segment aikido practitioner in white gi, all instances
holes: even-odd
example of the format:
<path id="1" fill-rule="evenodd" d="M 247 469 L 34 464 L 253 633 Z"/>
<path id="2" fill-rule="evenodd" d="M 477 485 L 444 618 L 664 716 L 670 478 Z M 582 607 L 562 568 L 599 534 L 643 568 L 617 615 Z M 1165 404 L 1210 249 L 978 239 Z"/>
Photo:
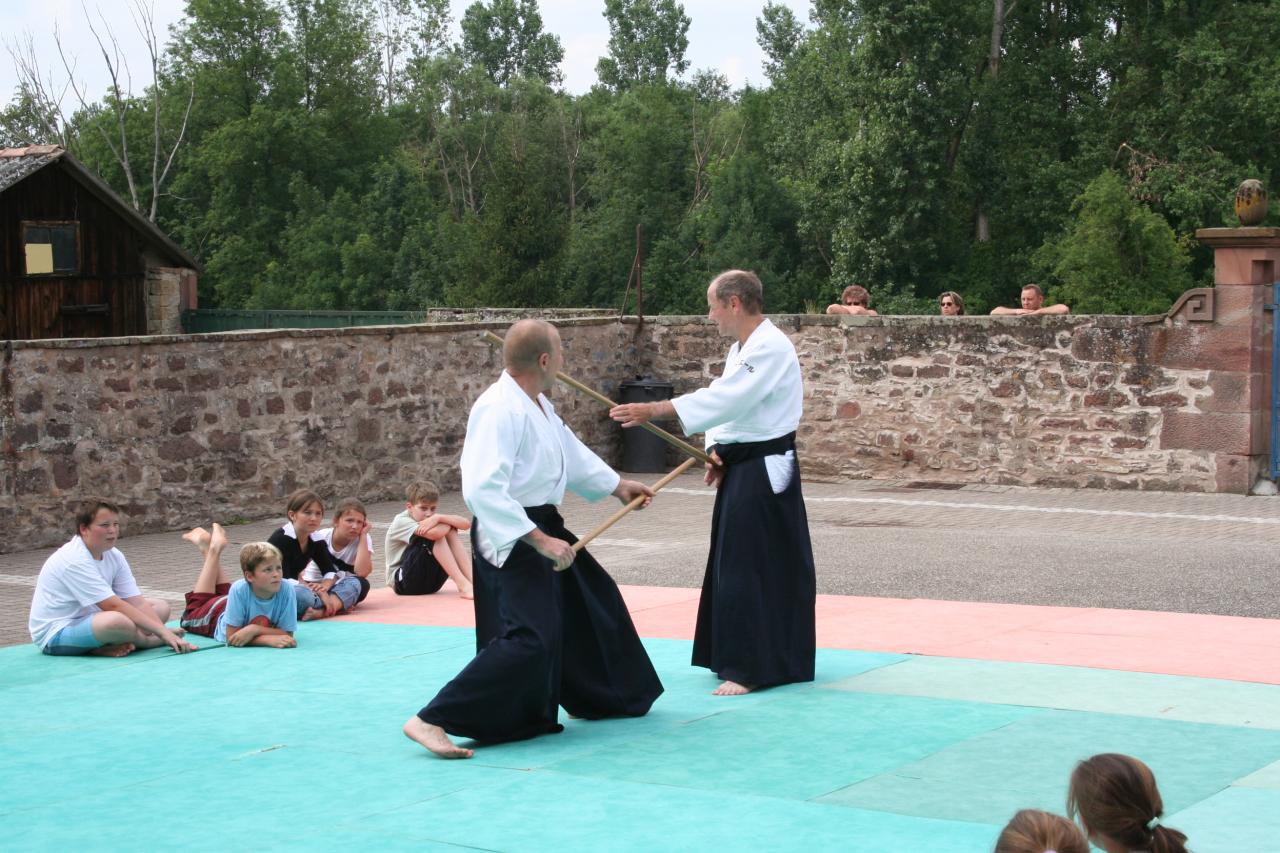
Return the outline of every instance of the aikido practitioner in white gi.
<path id="1" fill-rule="evenodd" d="M 754 273 L 732 269 L 715 277 L 706 293 L 710 316 L 721 335 L 734 338 L 722 375 L 707 387 L 669 401 L 624 404 L 611 409 L 610 416 L 627 428 L 649 420 L 677 416 L 686 434 L 705 432 L 708 451 L 723 467 L 708 466 L 703 480 L 718 487 L 712 519 L 710 551 L 697 619 L 692 664 L 712 669 L 723 681 L 715 695 L 738 695 L 761 687 L 813 680 L 815 656 L 815 568 L 795 449 L 795 435 L 802 413 L 802 377 L 795 349 L 788 337 L 763 315 L 762 284 Z"/>
<path id="2" fill-rule="evenodd" d="M 654 492 L 638 481 L 624 480 L 579 440 L 560 419 L 544 393 L 552 389 L 563 361 L 559 332 L 542 320 L 521 320 L 508 330 L 503 350 L 505 369 L 499 380 L 482 393 L 471 409 L 460 463 L 463 498 L 476 519 L 472 531 L 477 653 L 470 663 L 403 727 L 406 735 L 442 758 L 470 758 L 474 751 L 454 745 L 446 733 L 488 743 L 517 740 L 560 731 L 558 705 L 575 717 L 591 719 L 644 715 L 663 690 L 615 583 L 585 549 L 575 555 L 570 544 L 576 541 L 556 509 L 567 488 L 593 502 L 611 494 L 625 503 L 644 495 L 646 507 Z"/>

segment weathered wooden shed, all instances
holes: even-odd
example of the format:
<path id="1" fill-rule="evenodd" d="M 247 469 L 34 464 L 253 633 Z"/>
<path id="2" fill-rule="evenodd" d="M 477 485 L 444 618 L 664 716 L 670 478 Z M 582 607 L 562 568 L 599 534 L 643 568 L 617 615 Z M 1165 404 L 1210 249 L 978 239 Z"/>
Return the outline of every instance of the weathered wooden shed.
<path id="1" fill-rule="evenodd" d="M 0 149 L 0 338 L 13 339 L 92 337 L 179 333 L 181 310 L 195 307 L 198 262 L 58 145 Z"/>

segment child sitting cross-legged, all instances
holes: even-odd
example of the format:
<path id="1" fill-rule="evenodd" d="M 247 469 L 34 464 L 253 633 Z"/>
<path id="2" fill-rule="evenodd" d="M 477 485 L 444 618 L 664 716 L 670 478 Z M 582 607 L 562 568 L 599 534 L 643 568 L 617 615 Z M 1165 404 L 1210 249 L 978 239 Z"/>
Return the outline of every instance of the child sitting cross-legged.
<path id="1" fill-rule="evenodd" d="M 220 566 L 220 555 L 228 543 L 223 528 L 215 522 L 211 532 L 196 527 L 182 537 L 198 546 L 205 557 L 193 591 L 186 594 L 186 606 L 180 624 L 187 630 L 235 647 L 253 645 L 281 648 L 295 648 L 296 608 L 293 590 L 283 580 L 281 553 L 267 542 L 248 543 L 240 551 L 240 561 L 243 577 L 232 584 L 227 583 Z"/>

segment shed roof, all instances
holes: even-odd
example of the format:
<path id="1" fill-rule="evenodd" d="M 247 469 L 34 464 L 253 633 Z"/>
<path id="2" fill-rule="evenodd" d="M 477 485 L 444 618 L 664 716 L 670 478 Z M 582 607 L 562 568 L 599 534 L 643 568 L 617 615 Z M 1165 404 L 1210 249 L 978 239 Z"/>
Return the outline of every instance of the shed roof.
<path id="1" fill-rule="evenodd" d="M 59 145 L 40 145 L 21 148 L 0 148 L 0 194 L 46 166 L 57 164 L 107 206 L 125 219 L 156 248 L 185 267 L 201 270 L 200 264 L 153 223 L 120 197 L 100 178 L 89 170 Z"/>

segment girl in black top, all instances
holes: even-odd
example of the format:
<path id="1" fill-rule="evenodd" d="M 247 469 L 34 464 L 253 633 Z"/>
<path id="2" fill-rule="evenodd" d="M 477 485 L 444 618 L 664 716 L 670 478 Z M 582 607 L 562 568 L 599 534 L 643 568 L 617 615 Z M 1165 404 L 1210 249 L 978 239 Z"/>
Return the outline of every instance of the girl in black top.
<path id="1" fill-rule="evenodd" d="M 300 619 L 310 619 L 325 615 L 333 615 L 343 609 L 342 601 L 330 592 L 336 570 L 326 544 L 311 540 L 311 534 L 319 529 L 325 517 L 321 497 L 309 490 L 299 490 L 289 496 L 286 509 L 288 522 L 269 537 L 268 541 L 281 551 L 284 577 L 298 582 L 295 589 Z"/>

